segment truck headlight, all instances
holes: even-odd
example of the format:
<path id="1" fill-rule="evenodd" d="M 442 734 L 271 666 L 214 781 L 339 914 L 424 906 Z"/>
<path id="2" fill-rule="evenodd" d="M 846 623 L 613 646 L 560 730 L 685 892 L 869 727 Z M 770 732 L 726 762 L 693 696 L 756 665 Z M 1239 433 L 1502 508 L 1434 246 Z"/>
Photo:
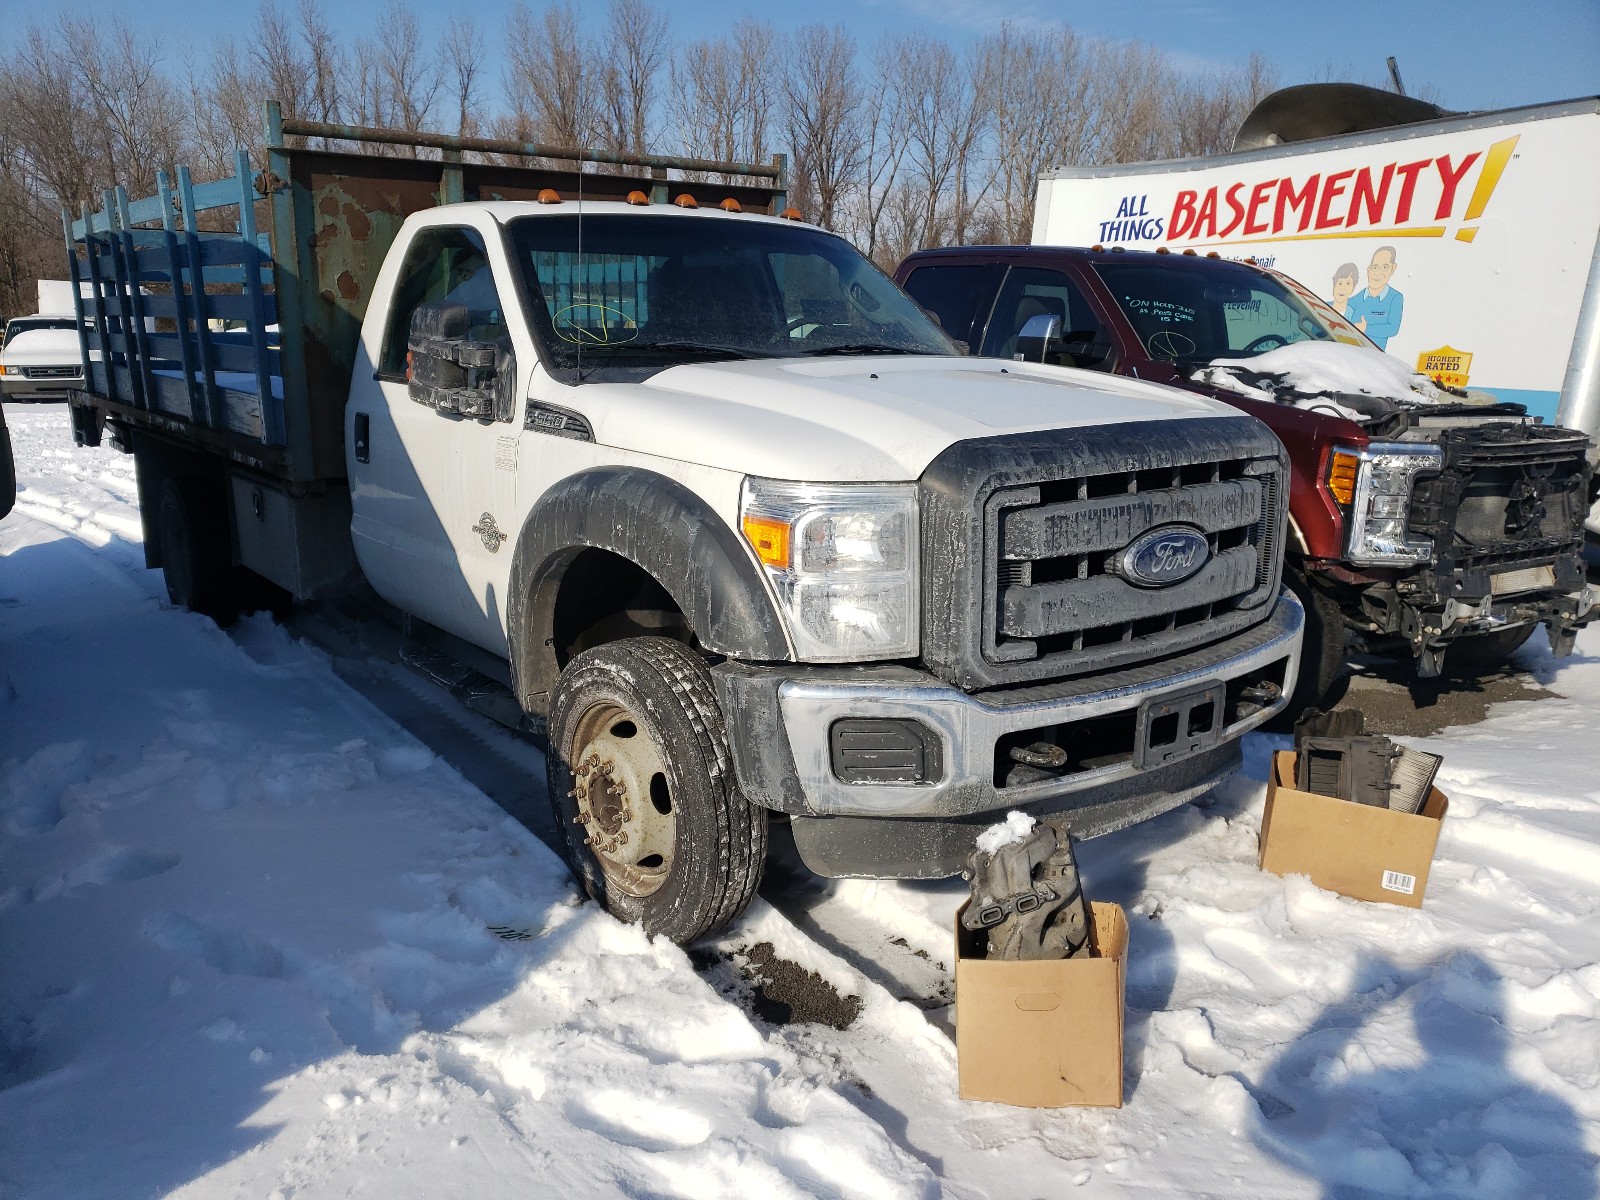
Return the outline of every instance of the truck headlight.
<path id="1" fill-rule="evenodd" d="M 1327 485 L 1331 494 L 1347 511 L 1347 556 L 1358 565 L 1403 565 L 1431 561 L 1434 555 L 1432 542 L 1408 540 L 1407 530 L 1413 487 L 1419 477 L 1441 471 L 1443 454 L 1439 447 L 1406 443 L 1372 443 L 1363 449 L 1337 448 L 1330 457 Z"/>
<path id="2" fill-rule="evenodd" d="M 799 658 L 804 661 L 853 661 L 914 657 L 919 650 L 917 489 L 915 484 L 810 484 L 754 478 L 744 480 L 740 508 L 741 528 L 770 579 Z"/>

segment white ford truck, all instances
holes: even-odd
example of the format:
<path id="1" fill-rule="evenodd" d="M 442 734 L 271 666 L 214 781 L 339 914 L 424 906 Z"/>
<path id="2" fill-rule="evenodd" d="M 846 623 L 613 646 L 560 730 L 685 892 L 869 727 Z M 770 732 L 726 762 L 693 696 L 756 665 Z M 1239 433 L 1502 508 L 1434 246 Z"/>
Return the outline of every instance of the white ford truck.
<path id="1" fill-rule="evenodd" d="M 1133 380 L 964 355 L 936 324 L 843 239 L 783 216 L 783 167 L 603 156 L 629 174 L 462 162 L 471 153 L 558 158 L 548 147 L 284 122 L 269 105 L 266 170 L 198 187 L 181 171 L 149 202 L 120 197 L 69 226 L 73 276 L 92 285 L 83 316 L 88 381 L 71 403 L 80 442 L 109 435 L 136 456 L 149 562 L 164 569 L 173 601 L 225 619 L 265 580 L 305 600 L 370 591 L 507 688 L 520 723 L 544 736 L 556 840 L 589 892 L 618 915 L 683 942 L 727 923 L 747 905 L 761 876 L 770 819 L 788 819 L 803 860 L 822 874 L 935 877 L 954 873 L 996 810 L 1067 811 L 1086 837 L 1171 809 L 1237 769 L 1240 736 L 1278 712 L 1294 682 L 1303 611 L 1280 586 L 1287 465 L 1280 445 L 1257 420 L 1208 400 Z M 426 147 L 433 159 L 287 147 L 308 136 Z M 196 216 L 234 206 L 238 233 L 202 233 Z M 743 179 L 730 185 L 670 180 L 684 170 Z M 241 334 L 210 333 L 216 319 L 245 323 Z"/>

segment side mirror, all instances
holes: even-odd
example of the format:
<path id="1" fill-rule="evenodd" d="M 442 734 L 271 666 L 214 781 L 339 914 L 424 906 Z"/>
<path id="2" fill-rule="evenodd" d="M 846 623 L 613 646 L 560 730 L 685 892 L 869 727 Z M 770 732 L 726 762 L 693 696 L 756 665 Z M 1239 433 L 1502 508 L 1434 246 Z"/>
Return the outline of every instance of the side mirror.
<path id="1" fill-rule="evenodd" d="M 440 411 L 482 419 L 510 420 L 514 410 L 515 365 L 512 351 L 503 343 L 469 339 L 470 315 L 466 306 L 458 304 L 423 304 L 413 311 L 408 338 L 408 388 L 411 399 Z"/>
<path id="2" fill-rule="evenodd" d="M 1013 360 L 1043 363 L 1061 337 L 1062 321 L 1058 315 L 1040 314 L 1029 318 L 1018 334 Z"/>

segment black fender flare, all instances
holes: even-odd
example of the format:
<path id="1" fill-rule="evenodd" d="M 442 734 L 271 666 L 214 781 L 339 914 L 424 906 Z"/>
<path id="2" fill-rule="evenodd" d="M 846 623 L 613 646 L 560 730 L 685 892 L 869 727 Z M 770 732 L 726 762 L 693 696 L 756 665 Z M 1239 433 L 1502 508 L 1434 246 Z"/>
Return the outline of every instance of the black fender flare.
<path id="1" fill-rule="evenodd" d="M 523 523 L 513 555 L 507 608 L 510 660 L 517 696 L 526 712 L 543 715 L 561 668 L 551 641 L 556 600 L 564 574 L 578 554 L 589 548 L 608 551 L 634 563 L 662 585 L 685 615 L 706 651 L 751 663 L 788 661 L 791 657 L 784 626 L 753 561 L 735 534 L 705 501 L 682 484 L 654 471 L 614 466 L 589 469 L 559 481 L 541 496 Z"/>

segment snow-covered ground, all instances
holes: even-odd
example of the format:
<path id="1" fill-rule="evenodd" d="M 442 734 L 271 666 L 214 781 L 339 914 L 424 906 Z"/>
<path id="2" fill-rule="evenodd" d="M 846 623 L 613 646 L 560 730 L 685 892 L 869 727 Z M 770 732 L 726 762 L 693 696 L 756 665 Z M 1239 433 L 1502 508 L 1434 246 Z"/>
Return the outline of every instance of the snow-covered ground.
<path id="1" fill-rule="evenodd" d="M 230 633 L 166 604 L 158 575 L 143 570 L 130 459 L 72 447 L 60 406 L 8 407 L 24 491 L 0 532 L 0 1189 L 5 1197 L 786 1197 L 1327 1196 L 1595 1197 L 1600 1110 L 1600 631 L 1585 634 L 1572 661 L 1524 651 L 1534 677 L 1564 698 L 1500 705 L 1484 723 L 1423 742 L 1446 757 L 1441 783 L 1453 800 L 1424 909 L 1359 904 L 1254 869 L 1268 738 L 1251 739 L 1247 773 L 1202 802 L 1082 848 L 1090 894 L 1131 912 L 1124 1109 L 1032 1111 L 958 1101 L 949 1011 L 896 1000 L 843 944 L 883 943 L 947 966 L 959 884 L 842 883 L 809 888 L 781 878 L 720 945 L 730 951 L 762 944 L 862 1002 L 850 1028 L 761 1022 L 728 978 L 582 904 L 552 852 L 339 676 L 328 654 L 255 617 Z"/>

